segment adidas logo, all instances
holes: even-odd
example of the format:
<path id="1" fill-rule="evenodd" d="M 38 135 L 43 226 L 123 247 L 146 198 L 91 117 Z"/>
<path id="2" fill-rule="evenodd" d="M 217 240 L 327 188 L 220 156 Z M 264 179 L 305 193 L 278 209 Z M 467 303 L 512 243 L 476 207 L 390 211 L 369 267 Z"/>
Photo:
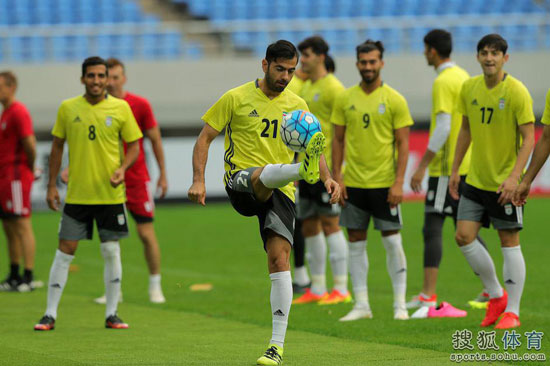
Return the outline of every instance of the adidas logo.
<path id="1" fill-rule="evenodd" d="M 515 285 L 516 283 L 511 279 L 509 279 L 505 281 L 505 284 Z"/>
<path id="2" fill-rule="evenodd" d="M 54 285 L 53 283 L 50 287 L 54 288 L 58 288 L 61 289 L 61 288 L 60 284 L 56 283 Z"/>
<path id="3" fill-rule="evenodd" d="M 247 115 L 249 116 L 247 117 L 259 117 L 259 115 L 255 109 Z"/>
<path id="4" fill-rule="evenodd" d="M 480 274 L 474 271 L 474 273 L 476 276 L 480 276 Z"/>
<path id="5" fill-rule="evenodd" d="M 119 283 L 120 281 L 120 279 L 118 278 L 115 279 L 110 281 L 112 283 Z"/>
<path id="6" fill-rule="evenodd" d="M 278 316 L 285 316 L 285 314 L 279 309 L 273 313 L 273 315 Z"/>
<path id="7" fill-rule="evenodd" d="M 73 124 L 75 122 L 81 122 L 81 120 L 79 116 L 78 116 L 73 120 Z"/>
<path id="8" fill-rule="evenodd" d="M 478 104 L 477 99 L 474 99 L 471 104 L 477 106 Z"/>
<path id="9" fill-rule="evenodd" d="M 403 268 L 398 271 L 395 273 L 401 273 L 406 272 L 406 268 Z"/>
<path id="10" fill-rule="evenodd" d="M 353 105 L 348 109 L 352 111 L 356 110 L 355 106 Z"/>

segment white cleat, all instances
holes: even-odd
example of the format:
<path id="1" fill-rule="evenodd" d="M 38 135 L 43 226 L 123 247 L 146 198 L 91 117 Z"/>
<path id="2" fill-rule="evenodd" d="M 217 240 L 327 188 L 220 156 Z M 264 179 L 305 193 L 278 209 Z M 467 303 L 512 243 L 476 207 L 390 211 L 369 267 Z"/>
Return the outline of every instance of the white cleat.
<path id="1" fill-rule="evenodd" d="M 405 308 L 401 308 L 395 308 L 394 311 L 394 319 L 399 320 L 408 320 L 409 318 L 408 312 Z"/>
<path id="2" fill-rule="evenodd" d="M 370 320 L 373 316 L 371 309 L 368 307 L 359 306 L 355 306 L 348 314 L 338 320 L 342 322 L 353 321 L 366 318 Z"/>
<path id="3" fill-rule="evenodd" d="M 94 299 L 94 302 L 98 304 L 106 304 L 106 296 L 105 294 L 102 296 Z M 118 302 L 121 303 L 123 302 L 123 299 L 122 292 L 120 292 Z"/>
<path id="4" fill-rule="evenodd" d="M 150 302 L 158 304 L 161 304 L 166 302 L 166 300 L 162 292 L 162 290 L 158 289 L 157 290 L 153 290 L 149 292 Z"/>
<path id="5" fill-rule="evenodd" d="M 429 307 L 432 306 L 436 306 L 436 300 L 435 302 L 436 297 L 429 298 L 425 298 L 421 295 L 420 294 L 413 297 L 412 297 L 410 301 L 406 303 L 406 308 L 408 309 L 419 308 L 425 306 Z"/>
<path id="6" fill-rule="evenodd" d="M 412 314 L 411 319 L 424 319 L 428 317 L 429 306 L 423 306 L 418 309 Z"/>

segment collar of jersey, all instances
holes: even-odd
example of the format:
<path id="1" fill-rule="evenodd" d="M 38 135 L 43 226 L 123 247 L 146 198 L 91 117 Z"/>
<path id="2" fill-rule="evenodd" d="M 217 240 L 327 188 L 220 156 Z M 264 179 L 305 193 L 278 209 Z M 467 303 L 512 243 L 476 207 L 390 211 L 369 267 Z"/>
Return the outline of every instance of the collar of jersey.
<path id="1" fill-rule="evenodd" d="M 455 63 L 452 61 L 448 61 L 439 65 L 436 69 L 437 74 L 439 74 L 446 69 L 451 67 L 455 66 Z"/>
<path id="2" fill-rule="evenodd" d="M 263 92 L 259 86 L 259 79 L 257 79 L 254 81 L 256 93 L 257 92 L 258 93 L 270 102 L 277 100 L 284 92 L 284 89 L 279 95 L 272 99 L 271 99 Z M 286 91 L 286 88 L 285 89 Z"/>
<path id="3" fill-rule="evenodd" d="M 92 107 L 93 107 L 97 106 L 101 104 L 107 100 L 109 95 L 107 92 L 104 99 L 98 103 L 94 104 L 91 104 L 85 97 L 85 95 L 82 95 L 82 97 L 85 103 Z"/>

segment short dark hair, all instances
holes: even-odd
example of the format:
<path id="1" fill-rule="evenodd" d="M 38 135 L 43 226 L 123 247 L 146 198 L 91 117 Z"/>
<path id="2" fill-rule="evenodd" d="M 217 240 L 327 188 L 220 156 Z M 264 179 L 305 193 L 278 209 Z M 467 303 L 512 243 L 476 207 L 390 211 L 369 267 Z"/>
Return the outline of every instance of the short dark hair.
<path id="1" fill-rule="evenodd" d="M 102 65 L 106 66 L 106 72 L 108 75 L 108 67 L 106 61 L 102 58 L 98 56 L 91 56 L 93 57 L 86 58 L 82 64 L 82 77 L 84 77 L 89 66 Z"/>
<path id="2" fill-rule="evenodd" d="M 375 41 L 370 39 L 367 40 L 356 47 L 356 55 L 358 59 L 361 53 L 368 53 L 375 50 L 379 50 L 380 54 L 380 59 L 383 59 L 384 47 L 382 42 L 380 41 Z"/>
<path id="3" fill-rule="evenodd" d="M 302 52 L 307 49 L 311 48 L 313 52 L 317 55 L 327 55 L 329 50 L 329 46 L 325 40 L 321 36 L 315 35 L 316 36 L 309 37 L 302 41 L 298 46 L 298 51 Z"/>
<path id="4" fill-rule="evenodd" d="M 112 57 L 106 60 L 107 68 L 112 68 L 116 66 L 121 66 L 123 70 L 125 70 L 125 66 L 122 61 L 116 58 Z"/>
<path id="5" fill-rule="evenodd" d="M 334 59 L 328 54 L 327 54 L 325 58 L 325 67 L 328 73 L 335 73 L 336 69 L 336 67 Z"/>
<path id="6" fill-rule="evenodd" d="M 428 32 L 423 39 L 425 44 L 430 48 L 434 49 L 440 57 L 445 58 L 449 58 L 452 51 L 452 37 L 451 33 L 445 30 L 441 29 L 435 29 Z"/>
<path id="7" fill-rule="evenodd" d="M 502 51 L 503 54 L 506 54 L 508 46 L 507 41 L 503 37 L 498 34 L 489 34 L 480 39 L 477 45 L 477 50 L 478 54 L 484 47 L 488 46 L 497 50 L 498 51 Z"/>
<path id="8" fill-rule="evenodd" d="M 270 44 L 267 48 L 265 58 L 268 63 L 269 64 L 274 61 L 280 58 L 288 60 L 295 58 L 299 58 L 298 52 L 294 44 L 286 40 L 279 40 L 274 43 Z"/>
<path id="9" fill-rule="evenodd" d="M 5 71 L 1 71 L 0 73 L 0 77 L 4 79 L 7 86 L 12 86 L 17 87 L 17 78 L 15 74 L 11 71 L 7 70 Z"/>

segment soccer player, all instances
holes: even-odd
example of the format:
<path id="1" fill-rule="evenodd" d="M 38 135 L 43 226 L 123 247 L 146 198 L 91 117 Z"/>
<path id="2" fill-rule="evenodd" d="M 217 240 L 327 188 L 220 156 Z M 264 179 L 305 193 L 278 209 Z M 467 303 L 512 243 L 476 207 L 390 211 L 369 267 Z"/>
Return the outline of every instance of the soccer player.
<path id="1" fill-rule="evenodd" d="M 0 283 L 0 290 L 26 292 L 33 290 L 33 274 L 35 251 L 35 239 L 31 223 L 31 206 L 30 197 L 32 185 L 34 178 L 34 166 L 36 154 L 36 144 L 31 117 L 24 104 L 15 99 L 17 87 L 17 79 L 14 73 L 3 70 L 0 74 L 0 99 L 3 109 L 0 119 L 0 170 L 2 174 L 0 181 L 0 217 L 7 240 L 10 260 L 10 273 L 4 282 Z M 22 278 L 19 272 L 19 262 L 22 253 L 24 260 L 24 270 Z"/>
<path id="2" fill-rule="evenodd" d="M 135 163 L 125 172 L 125 183 L 128 209 L 135 221 L 138 234 L 144 246 L 144 252 L 150 274 L 149 279 L 149 298 L 152 303 L 162 303 L 166 301 L 161 288 L 160 259 L 160 251 L 153 224 L 154 210 L 154 199 L 143 147 L 143 139 L 140 139 L 140 153 Z M 107 62 L 109 75 L 107 89 L 110 95 L 125 100 L 129 105 L 143 134 L 150 139 L 153 150 L 159 169 L 159 176 L 156 187 L 160 190 L 160 199 L 165 196 L 167 189 L 167 182 L 164 156 L 160 131 L 148 100 L 125 90 L 124 86 L 127 80 L 124 64 L 116 58 L 109 58 Z M 95 300 L 98 303 L 105 304 L 105 295 Z"/>
<path id="3" fill-rule="evenodd" d="M 521 206 L 525 204 L 530 190 L 531 184 L 546 161 L 550 153 L 550 89 L 547 94 L 545 107 L 541 121 L 544 125 L 543 133 L 536 146 L 527 171 L 524 175 L 522 180 L 514 194 L 513 203 L 517 206 Z"/>
<path id="4" fill-rule="evenodd" d="M 429 171 L 428 191 L 426 197 L 425 206 L 423 236 L 424 240 L 424 279 L 422 292 L 406 304 L 408 308 L 435 306 L 437 302 L 436 288 L 438 269 L 442 256 L 442 230 L 446 216 L 452 217 L 455 224 L 458 205 L 458 201 L 453 199 L 448 192 L 448 183 L 454 156 L 456 142 L 462 121 L 462 116 L 455 105 L 463 82 L 469 78 L 468 73 L 452 61 L 450 57 L 452 49 L 452 38 L 450 33 L 441 29 L 434 29 L 424 36 L 425 54 L 428 65 L 433 66 L 437 74 L 432 87 L 432 109 L 431 114 L 430 137 L 427 149 L 411 179 L 410 185 L 413 191 L 418 193 L 422 190 L 421 186 L 427 167 Z M 470 150 L 469 148 L 459 169 L 462 183 L 468 171 L 470 160 Z M 480 300 L 489 301 L 482 293 Z M 484 245 L 482 239 L 477 239 Z"/>
<path id="5" fill-rule="evenodd" d="M 106 95 L 108 72 L 106 61 L 99 57 L 90 57 L 83 62 L 81 82 L 85 87 L 85 94 L 63 101 L 58 111 L 57 119 L 52 131 L 53 139 L 49 163 L 49 177 L 47 195 L 47 201 L 50 208 L 55 211 L 59 210 L 60 197 L 56 186 L 65 140 L 69 148 L 69 176 L 67 193 L 59 230 L 59 246 L 52 265 L 49 279 L 47 308 L 44 315 L 34 329 L 44 331 L 53 330 L 57 316 L 57 309 L 68 276 L 69 266 L 74 257 L 79 241 L 85 239 L 92 239 L 94 221 L 96 222 L 101 243 L 101 252 L 105 262 L 104 273 L 106 300 L 106 328 L 123 329 L 129 327 L 116 315 L 122 275 L 119 240 L 128 235 L 125 201 L 124 179 L 126 170 L 134 163 L 139 154 L 139 139 L 143 137 L 128 103 L 123 100 Z M 120 138 L 128 144 L 126 154 L 121 153 Z"/>
<path id="6" fill-rule="evenodd" d="M 306 102 L 285 87 L 293 76 L 298 60 L 298 54 L 294 44 L 284 40 L 280 40 L 268 46 L 265 57 L 262 61 L 263 79 L 252 81 L 226 92 L 202 117 L 205 123 L 195 145 L 193 155 L 193 183 L 188 192 L 189 199 L 205 206 L 205 169 L 210 143 L 225 128 L 225 167 L 224 184 L 231 203 L 236 211 L 245 216 L 257 216 L 260 224 L 260 232 L 268 258 L 268 268 L 272 285 L 270 297 L 273 329 L 271 341 L 264 355 L 257 360 L 258 365 L 280 365 L 282 361 L 284 341 L 292 298 L 292 286 L 289 258 L 293 237 L 295 211 L 294 202 L 294 181 L 304 179 L 313 185 L 321 178 L 334 204 L 340 197 L 340 187 L 331 177 L 322 154 L 326 140 L 321 132 L 316 133 L 307 145 L 305 160 L 301 163 L 292 164 L 294 154 L 283 142 L 278 133 L 278 127 L 284 112 L 307 109 Z"/>
<path id="7" fill-rule="evenodd" d="M 523 209 L 510 202 L 534 145 L 534 118 L 531 95 L 521 82 L 505 72 L 503 68 L 508 59 L 506 40 L 497 34 L 490 34 L 483 37 L 477 44 L 477 59 L 484 73 L 465 81 L 461 89 L 458 107 L 463 116 L 463 120 L 457 143 L 449 186 L 449 191 L 455 199 L 459 198 L 458 188 L 460 181 L 459 169 L 471 142 L 472 148 L 470 169 L 460 196 L 457 218 L 456 240 L 467 261 L 481 280 L 490 297 L 485 317 L 481 323 L 483 327 L 492 325 L 502 316 L 495 329 L 507 329 L 519 326 L 519 306 L 525 280 L 525 265 L 519 241 L 519 232 L 523 226 Z M 503 290 L 498 280 L 492 258 L 476 238 L 482 225 L 488 226 L 490 220 L 498 232 L 504 261 L 503 276 L 507 292 Z"/>
<path id="8" fill-rule="evenodd" d="M 294 300 L 293 304 L 318 303 L 322 305 L 336 304 L 342 302 L 351 302 L 351 296 L 347 287 L 347 263 L 348 251 L 345 237 L 339 226 L 339 217 L 340 209 L 338 205 L 329 203 L 330 198 L 322 182 L 311 185 L 304 181 L 299 182 L 299 198 L 297 202 L 297 216 L 302 222 L 302 228 L 312 280 L 311 285 L 302 296 Z M 330 120 L 335 100 L 345 89 L 341 82 L 332 74 L 327 71 L 325 61 L 330 47 L 321 36 L 313 36 L 302 41 L 298 46 L 301 56 L 302 67 L 308 77 L 299 94 L 306 102 L 310 110 L 320 120 L 323 133 L 326 138 L 326 147 L 324 153 L 330 170 L 331 158 L 333 127 Z M 327 242 L 330 250 L 330 261 L 333 277 L 334 287 L 331 292 L 327 294 L 326 277 Z M 298 283 L 301 279 L 300 269 L 295 269 L 295 276 Z M 305 267 L 301 268 L 305 272 Z"/>
<path id="9" fill-rule="evenodd" d="M 406 100 L 401 94 L 382 81 L 381 74 L 384 65 L 383 56 L 384 48 L 382 42 L 369 40 L 356 47 L 357 60 L 356 65 L 362 79 L 360 83 L 348 89 L 338 97 L 330 121 L 336 126 L 333 144 L 333 172 L 342 189 L 341 203 L 343 207 L 339 224 L 347 228 L 349 240 L 349 267 L 356 304 L 350 312 L 339 321 L 350 321 L 372 317 L 368 297 L 367 284 L 368 260 L 366 248 L 367 244 L 367 231 L 370 218 L 374 216 L 374 228 L 382 232 L 382 242 L 385 248 L 387 268 L 392 282 L 394 297 L 394 319 L 408 320 L 408 313 L 405 306 L 406 280 L 407 265 L 400 232 L 402 225 L 400 205 L 403 195 L 404 176 L 409 152 L 408 140 L 410 127 L 413 123 Z M 342 179 L 342 164 L 345 152 L 346 170 Z"/>

